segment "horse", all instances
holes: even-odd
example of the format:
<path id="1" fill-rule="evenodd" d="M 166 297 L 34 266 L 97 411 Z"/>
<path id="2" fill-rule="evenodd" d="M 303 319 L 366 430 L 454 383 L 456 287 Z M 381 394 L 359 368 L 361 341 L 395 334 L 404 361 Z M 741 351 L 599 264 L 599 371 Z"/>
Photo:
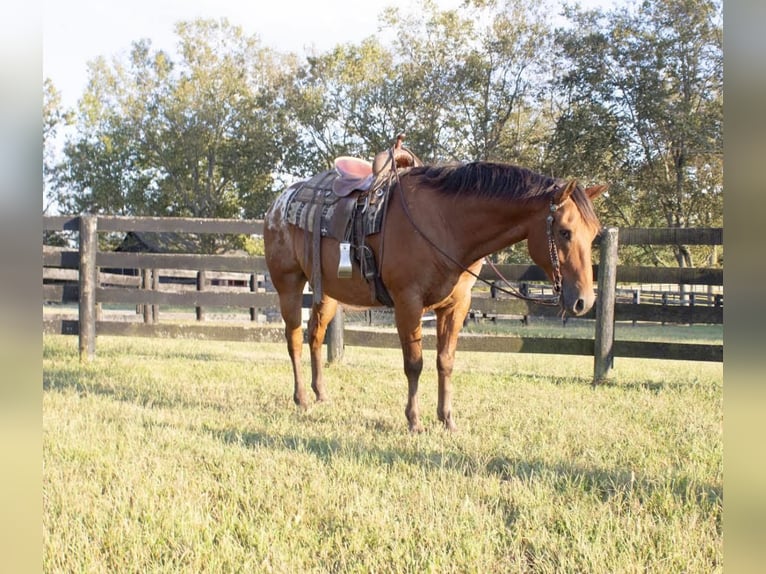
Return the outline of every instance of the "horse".
<path id="1" fill-rule="evenodd" d="M 404 372 L 409 387 L 405 414 L 411 433 L 423 432 L 418 396 L 419 379 L 423 368 L 421 319 L 425 311 L 434 311 L 436 317 L 438 392 L 437 417 L 448 431 L 457 430 L 452 405 L 452 375 L 458 336 L 470 307 L 472 289 L 486 256 L 525 239 L 531 259 L 544 270 L 558 291 L 562 317 L 567 313 L 578 316 L 588 313 L 595 301 L 590 247 L 601 228 L 591 202 L 607 188 L 606 184 L 583 188 L 576 181 L 549 177 L 518 166 L 493 161 L 419 166 L 397 171 L 388 192 L 386 216 L 380 232 L 367 237 L 367 245 L 379 263 L 379 278 L 390 296 L 402 352 Z M 300 368 L 303 339 L 301 309 L 305 284 L 311 280 L 314 250 L 303 229 L 287 221 L 287 200 L 294 190 L 292 186 L 280 194 L 265 215 L 263 233 L 267 266 L 278 297 L 294 379 L 294 402 L 305 410 L 308 400 Z M 308 343 L 311 361 L 312 389 L 318 403 L 328 399 L 322 371 L 321 348 L 328 325 L 340 303 L 353 307 L 382 306 L 356 261 L 349 277 L 338 277 L 340 240 L 326 236 L 321 238 L 321 250 L 313 272 L 321 271 L 321 298 L 314 301 L 308 323 Z"/>

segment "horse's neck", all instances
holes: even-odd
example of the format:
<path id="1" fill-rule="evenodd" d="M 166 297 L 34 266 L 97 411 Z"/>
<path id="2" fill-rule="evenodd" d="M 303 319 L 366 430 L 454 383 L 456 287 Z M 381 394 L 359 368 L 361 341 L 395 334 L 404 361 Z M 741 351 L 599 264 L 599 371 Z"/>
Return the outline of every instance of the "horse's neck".
<path id="1" fill-rule="evenodd" d="M 450 210 L 445 216 L 455 237 L 462 238 L 460 258 L 466 261 L 475 261 L 527 238 L 530 220 L 540 208 L 535 202 L 510 201 L 506 199 L 471 198 L 463 208 Z"/>

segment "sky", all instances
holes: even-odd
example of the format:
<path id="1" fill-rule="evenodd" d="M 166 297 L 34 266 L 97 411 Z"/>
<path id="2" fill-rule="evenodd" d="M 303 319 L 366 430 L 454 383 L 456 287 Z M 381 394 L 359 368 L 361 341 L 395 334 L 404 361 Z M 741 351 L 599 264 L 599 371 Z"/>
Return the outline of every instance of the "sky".
<path id="1" fill-rule="evenodd" d="M 173 26 L 179 21 L 201 18 L 227 18 L 231 24 L 240 26 L 247 35 L 258 35 L 263 45 L 279 51 L 305 54 L 313 49 L 322 52 L 342 43 L 357 42 L 378 32 L 378 17 L 385 6 L 397 6 L 407 13 L 416 0 L 382 0 L 372 3 L 355 0 L 61 0 L 43 0 L 43 79 L 50 78 L 61 95 L 64 107 L 74 107 L 84 91 L 87 80 L 87 63 L 102 55 L 108 59 L 128 55 L 132 42 L 146 38 L 150 39 L 154 48 L 172 52 L 177 44 Z M 460 0 L 438 0 L 439 7 L 446 9 L 458 7 Z"/>

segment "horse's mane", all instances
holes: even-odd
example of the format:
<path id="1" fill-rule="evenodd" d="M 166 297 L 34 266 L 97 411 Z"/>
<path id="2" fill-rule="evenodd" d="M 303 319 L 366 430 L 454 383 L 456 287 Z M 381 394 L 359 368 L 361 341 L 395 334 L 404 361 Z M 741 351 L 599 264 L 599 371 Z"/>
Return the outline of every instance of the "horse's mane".
<path id="1" fill-rule="evenodd" d="M 549 198 L 555 191 L 556 185 L 561 186 L 566 184 L 565 180 L 549 177 L 515 165 L 490 162 L 472 162 L 435 165 L 412 168 L 409 173 L 414 176 L 418 176 L 420 183 L 445 194 L 464 195 L 482 198 L 503 198 L 522 201 L 531 201 Z M 577 185 L 572 197 L 586 223 L 600 228 L 599 223 L 591 202 L 581 187 Z"/>

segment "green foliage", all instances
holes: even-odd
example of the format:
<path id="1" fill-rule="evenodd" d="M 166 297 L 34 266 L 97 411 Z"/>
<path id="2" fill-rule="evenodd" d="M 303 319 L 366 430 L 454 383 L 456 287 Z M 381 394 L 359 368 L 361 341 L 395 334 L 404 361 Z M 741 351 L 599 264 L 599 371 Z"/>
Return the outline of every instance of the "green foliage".
<path id="1" fill-rule="evenodd" d="M 558 120 L 553 142 L 558 152 L 551 157 L 556 170 L 568 174 L 579 168 L 595 177 L 612 183 L 607 199 L 601 203 L 604 218 L 619 226 L 651 227 L 656 226 L 683 227 L 721 226 L 723 221 L 722 136 L 722 35 L 720 6 L 713 0 L 690 0 L 683 2 L 647 0 L 638 7 L 620 7 L 609 11 L 569 12 L 573 26 L 560 32 L 558 41 L 567 71 L 559 80 L 563 111 Z M 671 256 L 683 267 L 706 262 L 711 256 L 710 251 L 677 246 Z M 656 262 L 665 259 L 657 250 L 644 249 L 644 261 Z"/>
<path id="2" fill-rule="evenodd" d="M 494 160 L 515 163 L 556 176 L 577 178 L 585 184 L 610 183 L 610 190 L 597 205 L 603 224 L 623 226 L 722 226 L 722 40 L 721 7 L 717 0 L 647 0 L 639 6 L 622 5 L 601 11 L 570 7 L 555 21 L 556 8 L 544 0 L 467 0 L 458 10 L 440 10 L 431 0 L 423 0 L 408 13 L 392 7 L 381 12 L 381 35 L 299 59 L 294 54 L 277 54 L 226 21 L 199 20 L 177 24 L 178 55 L 154 50 L 148 40 L 134 42 L 128 58 L 97 59 L 89 64 L 89 84 L 78 105 L 73 134 L 66 140 L 63 163 L 52 162 L 48 144 L 68 117 L 49 82 L 45 87 L 46 195 L 62 212 L 260 218 L 284 185 L 330 167 L 338 155 L 369 157 L 391 145 L 397 133 L 406 132 L 408 145 L 425 161 Z M 722 251 L 676 245 L 671 251 L 646 248 L 625 251 L 630 263 L 696 265 L 720 259 Z"/>
<path id="3" fill-rule="evenodd" d="M 264 242 L 262 237 L 248 236 L 243 236 L 242 247 L 249 255 L 258 256 L 265 256 Z"/>
<path id="4" fill-rule="evenodd" d="M 44 213 L 49 211 L 59 198 L 56 194 L 56 147 L 61 130 L 71 119 L 70 115 L 62 108 L 61 95 L 50 80 L 46 79 L 43 85 L 43 108 L 42 112 L 43 120 L 43 163 L 42 167 L 44 188 L 43 192 L 44 200 Z"/>
<path id="5" fill-rule="evenodd" d="M 206 217 L 262 217 L 272 197 L 273 172 L 281 157 L 281 140 L 290 137 L 291 129 L 277 109 L 280 105 L 280 77 L 290 69 L 289 60 L 277 56 L 225 21 L 199 21 L 178 23 L 179 55 L 176 60 L 163 51 L 153 51 L 149 41 L 134 42 L 128 62 L 97 60 L 90 64 L 90 84 L 80 103 L 76 136 L 69 141 L 65 150 L 67 161 L 63 180 L 71 191 L 67 208 L 75 212 L 86 211 L 115 214 L 160 215 Z"/>

